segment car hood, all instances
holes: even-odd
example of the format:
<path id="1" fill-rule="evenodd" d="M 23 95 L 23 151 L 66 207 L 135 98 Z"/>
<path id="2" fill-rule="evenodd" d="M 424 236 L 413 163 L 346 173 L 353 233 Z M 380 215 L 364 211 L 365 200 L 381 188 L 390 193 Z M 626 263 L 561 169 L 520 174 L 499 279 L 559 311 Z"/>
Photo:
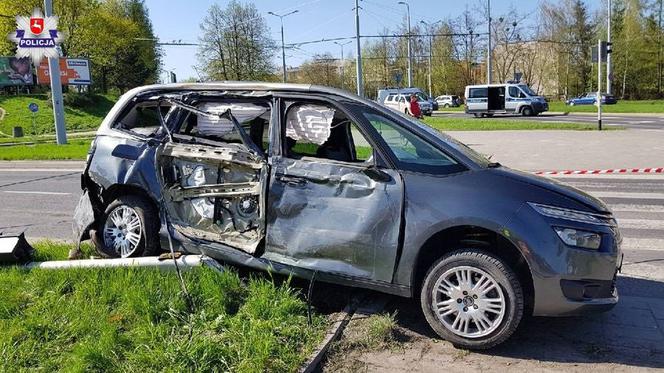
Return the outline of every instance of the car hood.
<path id="1" fill-rule="evenodd" d="M 598 213 L 610 213 L 609 209 L 604 202 L 578 189 L 555 180 L 512 169 L 505 167 L 499 167 L 495 172 L 514 180 L 541 188 L 561 195 L 582 204 Z"/>

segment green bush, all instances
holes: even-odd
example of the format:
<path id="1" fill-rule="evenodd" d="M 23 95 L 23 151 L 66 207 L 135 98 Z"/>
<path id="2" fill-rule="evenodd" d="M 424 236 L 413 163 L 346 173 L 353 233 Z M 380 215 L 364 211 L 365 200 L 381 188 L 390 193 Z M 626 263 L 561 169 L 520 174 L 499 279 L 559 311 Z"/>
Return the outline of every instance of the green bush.
<path id="1" fill-rule="evenodd" d="M 63 94 L 63 103 L 66 107 L 71 108 L 84 109 L 94 105 L 99 101 L 98 95 L 91 94 L 87 93 L 69 92 Z M 50 90 L 47 94 L 47 102 L 49 107 L 52 107 L 52 96 Z"/>

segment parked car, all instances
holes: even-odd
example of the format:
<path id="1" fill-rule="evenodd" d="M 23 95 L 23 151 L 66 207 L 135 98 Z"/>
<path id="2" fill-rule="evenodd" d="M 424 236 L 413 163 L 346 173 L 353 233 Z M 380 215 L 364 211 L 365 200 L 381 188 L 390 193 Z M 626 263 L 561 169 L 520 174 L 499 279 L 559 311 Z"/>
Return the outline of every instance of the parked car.
<path id="1" fill-rule="evenodd" d="M 251 82 L 161 84 L 136 88 L 121 97 L 103 121 L 92 144 L 81 180 L 83 192 L 75 213 L 74 232 L 77 240 L 91 238 L 100 254 L 113 257 L 155 255 L 166 249 L 209 256 L 225 262 L 288 275 L 385 292 L 418 300 L 428 323 L 440 336 L 463 348 L 486 349 L 502 343 L 515 331 L 524 315 L 557 316 L 608 310 L 617 303 L 616 274 L 621 265 L 621 240 L 614 217 L 604 203 L 577 189 L 493 163 L 456 140 L 413 119 L 345 91 L 318 86 Z"/>
<path id="2" fill-rule="evenodd" d="M 581 105 L 595 105 L 597 100 L 597 92 L 588 92 L 578 97 L 567 100 L 566 104 L 570 106 Z M 604 93 L 602 93 L 602 105 L 607 105 L 616 104 L 617 100 L 615 96 Z"/>
<path id="3" fill-rule="evenodd" d="M 440 95 L 435 98 L 435 101 L 438 103 L 439 107 L 447 108 L 452 107 L 459 107 L 461 104 L 461 99 L 456 95 Z"/>
<path id="4" fill-rule="evenodd" d="M 402 113 L 407 113 L 407 109 L 409 106 L 410 96 L 416 95 L 423 115 L 430 116 L 432 115 L 432 111 L 435 109 L 431 99 L 418 88 L 386 88 L 378 91 L 377 99 L 376 101 L 385 106 Z"/>
<path id="5" fill-rule="evenodd" d="M 524 116 L 534 116 L 549 110 L 548 103 L 544 97 L 540 96 L 535 93 L 525 84 L 518 84 L 509 83 L 505 84 L 475 85 L 465 87 L 465 93 L 466 101 L 465 112 L 473 115 L 476 117 L 493 116 L 495 114 L 520 114 Z"/>

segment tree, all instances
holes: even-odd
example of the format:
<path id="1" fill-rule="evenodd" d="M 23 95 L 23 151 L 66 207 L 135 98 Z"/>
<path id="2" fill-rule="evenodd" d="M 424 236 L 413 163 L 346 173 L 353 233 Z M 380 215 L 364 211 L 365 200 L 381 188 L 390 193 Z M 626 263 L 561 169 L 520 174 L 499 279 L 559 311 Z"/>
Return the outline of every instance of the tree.
<path id="1" fill-rule="evenodd" d="M 273 41 L 268 37 L 270 33 L 266 22 L 253 3 L 243 4 L 233 0 L 223 9 L 215 3 L 210 7 L 206 16 L 200 26 L 202 33 L 200 40 L 201 46 L 198 53 L 198 58 L 203 72 L 212 80 L 264 80 L 273 72 L 272 58 L 275 50 Z"/>
<path id="2" fill-rule="evenodd" d="M 54 13 L 60 18 L 58 27 L 65 35 L 65 40 L 62 46 L 63 55 L 67 57 L 90 58 L 94 88 L 106 93 L 109 89 L 116 89 L 121 92 L 136 86 L 156 82 L 161 64 L 161 53 L 155 42 L 151 22 L 143 0 L 63 0 L 54 2 Z M 0 2 L 0 14 L 14 15 L 31 14 L 33 8 L 43 6 L 41 1 L 30 0 L 18 2 Z M 5 55 L 14 54 L 16 46 L 4 38 L 0 38 L 0 53 Z M 15 20 L 11 18 L 0 18 L 0 32 L 15 30 Z"/>

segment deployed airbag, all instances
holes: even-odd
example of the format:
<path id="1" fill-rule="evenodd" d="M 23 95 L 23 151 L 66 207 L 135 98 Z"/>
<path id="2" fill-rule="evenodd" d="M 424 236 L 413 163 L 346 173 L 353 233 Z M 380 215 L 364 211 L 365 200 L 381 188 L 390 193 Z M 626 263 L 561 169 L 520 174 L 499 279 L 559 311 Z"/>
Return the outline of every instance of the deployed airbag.
<path id="1" fill-rule="evenodd" d="M 294 140 L 321 145 L 330 137 L 331 130 L 331 126 L 334 116 L 335 110 L 325 106 L 315 105 L 304 105 L 290 109 L 287 115 L 286 126 L 286 136 Z"/>

